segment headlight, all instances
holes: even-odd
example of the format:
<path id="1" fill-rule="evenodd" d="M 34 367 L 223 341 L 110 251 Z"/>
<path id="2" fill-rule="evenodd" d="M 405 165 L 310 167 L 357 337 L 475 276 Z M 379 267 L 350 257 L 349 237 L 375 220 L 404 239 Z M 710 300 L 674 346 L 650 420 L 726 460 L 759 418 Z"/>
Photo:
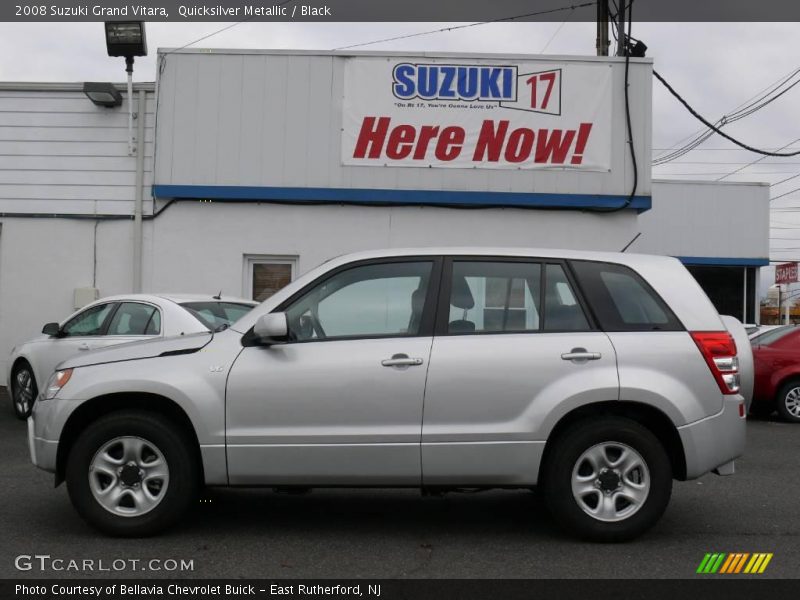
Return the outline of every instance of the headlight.
<path id="1" fill-rule="evenodd" d="M 56 371 L 50 378 L 47 384 L 43 398 L 44 400 L 48 400 L 54 398 L 60 390 L 62 388 L 67 384 L 71 377 L 73 372 L 72 368 Z"/>

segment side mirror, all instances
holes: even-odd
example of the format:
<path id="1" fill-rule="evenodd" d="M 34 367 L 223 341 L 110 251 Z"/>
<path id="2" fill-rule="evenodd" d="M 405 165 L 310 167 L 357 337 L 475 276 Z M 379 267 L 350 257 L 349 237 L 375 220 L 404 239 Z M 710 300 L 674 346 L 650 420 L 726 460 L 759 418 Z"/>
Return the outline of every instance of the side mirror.
<path id="1" fill-rule="evenodd" d="M 55 337 L 59 337 L 61 334 L 61 329 L 59 323 L 52 322 L 44 325 L 42 329 L 42 333 L 49 336 Z"/>
<path id="2" fill-rule="evenodd" d="M 254 326 L 253 331 L 256 337 L 264 344 L 272 344 L 286 342 L 288 339 L 288 321 L 285 313 L 281 312 L 265 314 L 259 317 Z"/>

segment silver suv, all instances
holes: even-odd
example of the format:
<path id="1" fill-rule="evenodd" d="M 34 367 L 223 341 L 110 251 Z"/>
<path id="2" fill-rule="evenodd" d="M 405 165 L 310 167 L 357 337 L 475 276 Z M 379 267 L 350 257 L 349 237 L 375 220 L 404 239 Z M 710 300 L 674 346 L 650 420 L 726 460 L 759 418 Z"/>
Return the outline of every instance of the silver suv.
<path id="1" fill-rule="evenodd" d="M 743 327 L 733 320 L 729 330 L 695 280 L 676 259 L 643 255 L 524 249 L 439 248 L 366 252 L 333 259 L 298 279 L 224 331 L 140 342 L 85 353 L 62 362 L 42 392 L 28 423 L 31 460 L 66 483 L 73 505 L 85 520 L 108 534 L 131 536 L 154 534 L 178 520 L 195 501 L 201 485 L 306 488 L 329 486 L 406 486 L 436 492 L 474 488 L 540 488 L 550 511 L 566 527 L 584 538 L 607 541 L 630 540 L 656 523 L 668 504 L 673 480 L 693 479 L 710 471 L 729 475 L 745 441 L 745 396 L 741 381 L 752 381 L 752 357 Z"/>

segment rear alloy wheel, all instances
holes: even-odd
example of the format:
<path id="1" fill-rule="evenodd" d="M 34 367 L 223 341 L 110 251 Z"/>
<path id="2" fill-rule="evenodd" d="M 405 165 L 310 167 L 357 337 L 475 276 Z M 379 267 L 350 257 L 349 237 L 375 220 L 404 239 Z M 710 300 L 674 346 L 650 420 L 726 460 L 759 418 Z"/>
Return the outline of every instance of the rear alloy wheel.
<path id="1" fill-rule="evenodd" d="M 80 435 L 70 452 L 67 463 L 66 478 L 69 495 L 75 508 L 84 519 L 99 530 L 112 535 L 135 537 L 155 534 L 175 523 L 190 507 L 196 498 L 199 476 L 196 454 L 192 449 L 192 442 L 168 419 L 161 415 L 140 411 L 121 411 L 112 413 L 90 424 Z"/>
<path id="2" fill-rule="evenodd" d="M 800 423 L 800 380 L 794 380 L 784 385 L 778 393 L 777 402 L 777 410 L 780 416 L 785 420 L 791 422 Z"/>
<path id="3" fill-rule="evenodd" d="M 604 542 L 617 542 L 633 539 L 654 525 L 662 515 L 669 501 L 672 485 L 671 465 L 665 450 L 653 433 L 635 421 L 620 417 L 605 417 L 597 419 L 582 421 L 574 425 L 555 441 L 543 469 L 543 481 L 545 498 L 548 508 L 562 525 L 582 538 Z"/>
<path id="4" fill-rule="evenodd" d="M 18 419 L 24 420 L 29 417 L 38 394 L 38 391 L 33 373 L 29 364 L 25 362 L 16 368 L 13 372 L 11 383 L 12 401 L 15 414 Z"/>

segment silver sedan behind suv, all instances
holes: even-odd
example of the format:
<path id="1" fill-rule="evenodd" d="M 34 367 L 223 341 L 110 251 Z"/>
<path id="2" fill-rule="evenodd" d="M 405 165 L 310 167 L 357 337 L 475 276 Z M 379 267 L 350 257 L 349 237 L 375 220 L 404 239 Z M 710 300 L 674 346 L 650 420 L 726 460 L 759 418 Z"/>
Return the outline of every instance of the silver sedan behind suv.
<path id="1" fill-rule="evenodd" d="M 686 269 L 673 258 L 626 254 L 524 249 L 435 248 L 368 252 L 337 258 L 307 273 L 223 331 L 148 341 L 84 353 L 62 362 L 45 387 L 28 423 L 32 461 L 66 483 L 73 505 L 86 521 L 110 535 L 153 535 L 178 520 L 194 502 L 200 486 L 271 486 L 279 489 L 336 486 L 407 486 L 436 492 L 469 488 L 540 488 L 553 515 L 568 529 L 587 539 L 610 541 L 630 540 L 656 523 L 669 502 L 673 479 L 692 479 L 710 471 L 729 475 L 745 443 L 745 396 L 740 381 L 752 381 L 752 359 L 742 325 L 723 320 Z"/>

